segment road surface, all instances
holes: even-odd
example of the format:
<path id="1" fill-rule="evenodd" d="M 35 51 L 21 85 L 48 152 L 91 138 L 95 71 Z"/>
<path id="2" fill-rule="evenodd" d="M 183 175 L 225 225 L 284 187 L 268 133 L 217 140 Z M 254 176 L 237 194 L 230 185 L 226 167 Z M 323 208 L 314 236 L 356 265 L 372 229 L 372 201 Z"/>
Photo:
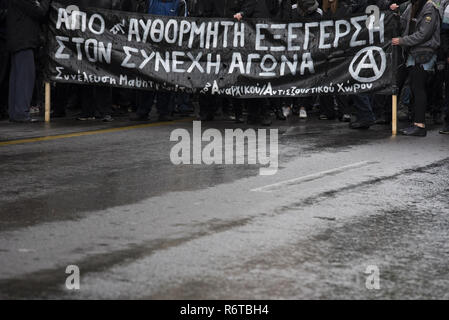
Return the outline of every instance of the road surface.
<path id="1" fill-rule="evenodd" d="M 88 298 L 167 299 L 376 299 L 449 298 L 449 139 L 433 129 L 427 138 L 391 137 L 389 127 L 378 126 L 366 131 L 351 131 L 343 123 L 293 120 L 275 123 L 279 131 L 280 172 L 272 176 L 260 176 L 258 165 L 173 165 L 170 160 L 170 133 L 177 128 L 193 129 L 189 119 L 170 123 L 136 126 L 123 120 L 112 123 L 77 123 L 71 120 L 60 120 L 51 124 L 19 125 L 0 121 L 0 298 L 84 299 Z M 71 291 L 66 288 L 67 265 L 78 265 L 81 279 L 80 290 Z M 371 265 L 379 269 L 379 289 L 367 289 L 366 271 Z M 238 128 L 232 122 L 219 121 L 202 125 L 206 128 Z"/>

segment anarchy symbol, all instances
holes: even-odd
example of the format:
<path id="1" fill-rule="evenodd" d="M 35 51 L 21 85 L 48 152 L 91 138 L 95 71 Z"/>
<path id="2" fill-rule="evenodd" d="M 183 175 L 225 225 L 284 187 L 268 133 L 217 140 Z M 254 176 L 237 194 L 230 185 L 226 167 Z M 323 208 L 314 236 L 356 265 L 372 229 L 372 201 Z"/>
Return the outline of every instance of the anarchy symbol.
<path id="1" fill-rule="evenodd" d="M 366 83 L 376 81 L 382 77 L 386 69 L 387 63 L 386 59 L 386 55 L 382 48 L 374 46 L 370 46 L 363 49 L 358 52 L 350 64 L 349 71 L 352 77 L 356 80 L 360 82 Z M 370 77 L 363 77 L 360 75 L 362 70 L 367 69 L 373 70 L 374 76 Z M 380 66 L 377 63 L 374 54 L 376 50 L 379 54 L 381 59 Z M 357 65 L 356 65 L 356 61 L 359 61 Z M 362 56 L 361 60 L 359 58 Z M 356 66 L 354 70 L 355 64 Z"/>

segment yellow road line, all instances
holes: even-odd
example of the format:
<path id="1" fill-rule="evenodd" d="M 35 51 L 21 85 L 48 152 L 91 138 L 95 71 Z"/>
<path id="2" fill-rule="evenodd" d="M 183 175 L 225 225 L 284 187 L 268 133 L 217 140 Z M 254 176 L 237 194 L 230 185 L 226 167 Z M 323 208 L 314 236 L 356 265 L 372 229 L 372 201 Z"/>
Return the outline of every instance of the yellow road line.
<path id="1" fill-rule="evenodd" d="M 41 137 L 22 139 L 6 141 L 0 142 L 0 147 L 5 146 L 13 145 L 30 143 L 55 140 L 62 139 L 85 136 L 100 134 L 117 132 L 143 128 L 156 127 L 167 125 L 175 123 L 188 122 L 194 120 L 192 118 L 168 122 L 162 122 L 136 125 L 116 128 L 104 129 L 74 133 L 56 135 Z"/>

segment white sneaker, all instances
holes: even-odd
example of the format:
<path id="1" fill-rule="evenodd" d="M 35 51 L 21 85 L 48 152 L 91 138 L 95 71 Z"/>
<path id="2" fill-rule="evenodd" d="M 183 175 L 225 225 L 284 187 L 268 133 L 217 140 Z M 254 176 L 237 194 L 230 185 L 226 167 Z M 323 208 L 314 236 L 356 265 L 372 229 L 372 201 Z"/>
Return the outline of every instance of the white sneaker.
<path id="1" fill-rule="evenodd" d="M 40 110 L 38 106 L 32 106 L 31 108 L 30 106 L 30 111 L 28 112 L 32 115 L 35 115 L 40 113 Z"/>
<path id="2" fill-rule="evenodd" d="M 307 111 L 304 109 L 300 109 L 299 118 L 302 119 L 306 119 L 308 118 Z"/>
<path id="3" fill-rule="evenodd" d="M 291 107 L 285 106 L 283 107 L 282 108 L 283 114 L 285 118 L 287 118 L 292 114 L 292 110 Z"/>

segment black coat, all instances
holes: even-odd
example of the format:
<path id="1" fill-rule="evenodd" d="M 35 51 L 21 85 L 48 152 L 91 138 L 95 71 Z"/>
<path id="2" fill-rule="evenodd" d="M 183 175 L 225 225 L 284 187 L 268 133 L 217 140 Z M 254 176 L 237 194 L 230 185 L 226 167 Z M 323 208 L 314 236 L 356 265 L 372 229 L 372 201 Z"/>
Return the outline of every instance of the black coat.
<path id="1" fill-rule="evenodd" d="M 10 52 L 15 52 L 26 49 L 36 49 L 40 44 L 40 35 L 42 22 L 45 22 L 51 0 L 29 1 L 31 0 L 14 0 L 9 1 L 7 19 L 7 47 Z"/>
<path id="2" fill-rule="evenodd" d="M 197 0 L 196 3 L 196 15 L 199 16 L 208 17 L 229 18 L 233 18 L 234 14 L 236 14 L 239 10 L 239 0 Z"/>
<path id="3" fill-rule="evenodd" d="M 239 11 L 243 14 L 244 17 L 249 18 L 274 18 L 278 17 L 280 10 L 281 10 L 279 0 L 244 0 Z"/>
<path id="4" fill-rule="evenodd" d="M 128 11 L 142 13 L 148 13 L 148 10 L 150 1 L 148 0 L 122 0 L 122 8 L 124 8 L 124 11 Z M 178 12 L 178 16 L 184 16 L 184 15 L 187 10 L 186 6 L 184 1 L 180 1 L 180 4 Z"/>
<path id="5" fill-rule="evenodd" d="M 80 7 L 81 8 L 85 8 L 89 7 L 107 9 L 111 9 L 120 10 L 121 8 L 121 0 L 62 0 L 58 0 L 58 2 L 64 5 L 75 5 Z"/>
<path id="6" fill-rule="evenodd" d="M 8 5 L 8 1 L 6 0 L 0 0 L 0 46 L 0 51 L 2 51 L 5 49 L 6 39 L 6 20 Z"/>
<path id="7" fill-rule="evenodd" d="M 91 7 L 109 9 L 127 11 L 133 11 L 133 4 L 137 0 L 58 0 L 56 1 L 64 6 L 75 5 L 81 8 L 86 7 Z"/>

